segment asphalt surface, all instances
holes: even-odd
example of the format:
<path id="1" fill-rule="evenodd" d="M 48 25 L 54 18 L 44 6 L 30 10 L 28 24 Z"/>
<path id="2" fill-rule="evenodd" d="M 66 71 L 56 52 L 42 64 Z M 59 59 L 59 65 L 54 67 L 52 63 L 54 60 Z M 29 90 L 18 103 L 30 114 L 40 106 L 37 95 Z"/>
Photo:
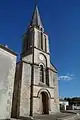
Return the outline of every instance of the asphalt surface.
<path id="1" fill-rule="evenodd" d="M 62 118 L 63 120 L 64 117 L 69 118 L 75 115 L 72 113 L 58 113 L 54 115 L 43 115 L 34 117 L 33 120 L 56 120 L 60 118 L 61 119 Z"/>
<path id="2" fill-rule="evenodd" d="M 52 115 L 40 115 L 33 117 L 29 118 L 31 117 L 28 118 L 24 118 L 24 119 L 25 120 L 80 120 L 80 113 L 78 116 L 77 114 L 70 111 L 70 113 L 66 112 L 68 113 L 59 113 Z M 23 120 L 23 119 L 10 119 L 13 120 Z"/>

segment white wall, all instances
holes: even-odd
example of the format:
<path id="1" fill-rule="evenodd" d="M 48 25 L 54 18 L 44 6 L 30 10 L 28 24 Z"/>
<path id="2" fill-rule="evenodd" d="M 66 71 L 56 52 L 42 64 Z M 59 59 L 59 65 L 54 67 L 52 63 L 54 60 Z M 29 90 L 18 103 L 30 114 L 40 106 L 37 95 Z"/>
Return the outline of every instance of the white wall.
<path id="1" fill-rule="evenodd" d="M 16 56 L 12 54 L 1 48 L 0 49 L 0 119 L 7 119 L 11 117 L 12 100 L 13 93 L 14 83 L 15 72 L 16 62 Z"/>

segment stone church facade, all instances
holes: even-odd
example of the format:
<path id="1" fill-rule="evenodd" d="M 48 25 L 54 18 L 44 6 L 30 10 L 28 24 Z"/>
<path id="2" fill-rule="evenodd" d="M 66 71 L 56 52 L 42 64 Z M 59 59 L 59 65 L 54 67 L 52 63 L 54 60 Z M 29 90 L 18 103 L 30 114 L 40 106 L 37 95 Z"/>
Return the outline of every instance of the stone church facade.
<path id="1" fill-rule="evenodd" d="M 16 71 L 13 88 L 14 88 L 13 90 L 11 112 L 11 117 L 17 118 L 31 116 L 39 115 L 44 114 L 53 114 L 59 112 L 59 104 L 58 87 L 58 83 L 57 70 L 54 65 L 50 62 L 50 58 L 49 41 L 48 36 L 45 32 L 40 16 L 39 11 L 37 6 L 35 6 L 35 10 L 34 10 L 31 22 L 26 33 L 25 33 L 23 37 L 23 41 L 21 57 L 20 61 L 16 64 Z"/>
<path id="2" fill-rule="evenodd" d="M 13 108 L 12 110 L 13 114 L 12 114 L 14 117 L 19 116 L 25 117 L 30 115 L 43 114 L 52 114 L 56 112 L 59 112 L 59 107 L 58 90 L 58 86 L 57 71 L 50 61 L 50 60 L 49 41 L 48 36 L 44 31 L 44 30 L 40 17 L 38 7 L 36 6 L 34 11 L 33 14 L 32 19 L 27 31 L 24 35 L 23 40 L 23 47 L 21 56 L 21 60 L 18 64 L 17 62 L 17 70 L 15 84 L 15 89 L 13 99 Z"/>

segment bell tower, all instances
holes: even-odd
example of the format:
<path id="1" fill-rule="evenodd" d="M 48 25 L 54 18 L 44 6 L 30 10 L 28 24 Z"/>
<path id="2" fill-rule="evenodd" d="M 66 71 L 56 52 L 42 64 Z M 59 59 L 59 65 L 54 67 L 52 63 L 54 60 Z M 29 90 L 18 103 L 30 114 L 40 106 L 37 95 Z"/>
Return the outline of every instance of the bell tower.
<path id="1" fill-rule="evenodd" d="M 39 49 L 46 53 L 49 53 L 49 49 L 48 36 L 49 35 L 45 34 L 44 29 L 40 16 L 39 11 L 37 6 L 36 4 L 32 17 L 31 22 L 26 33 L 24 34 L 23 39 L 23 43 L 22 54 L 24 54 L 24 55 L 33 47 L 37 49 Z"/>
<path id="2" fill-rule="evenodd" d="M 16 111 L 14 115 L 18 115 L 18 118 L 21 117 L 33 116 L 37 114 L 51 114 L 59 112 L 59 107 L 58 88 L 58 83 L 57 74 L 57 70 L 54 65 L 50 62 L 50 58 L 49 43 L 48 35 L 45 32 L 42 22 L 39 12 L 38 6 L 36 5 L 34 10 L 30 24 L 26 33 L 24 34 L 23 39 L 22 51 L 21 56 L 21 60 L 17 65 L 17 69 L 15 86 L 17 90 L 15 91 L 14 92 L 13 111 Z M 16 99 L 16 102 L 14 102 L 15 100 Z M 17 100 L 16 97 L 16 95 L 17 96 Z"/>

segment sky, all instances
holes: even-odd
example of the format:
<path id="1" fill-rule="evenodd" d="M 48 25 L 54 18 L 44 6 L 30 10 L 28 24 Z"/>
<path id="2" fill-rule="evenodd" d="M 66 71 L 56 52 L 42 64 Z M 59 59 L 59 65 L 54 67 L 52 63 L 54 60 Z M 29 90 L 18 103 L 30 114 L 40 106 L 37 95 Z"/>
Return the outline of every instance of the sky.
<path id="1" fill-rule="evenodd" d="M 59 82 L 59 96 L 62 97 L 71 97 L 80 96 L 80 0 L 38 0 L 38 5 L 45 31 L 49 36 L 50 49 L 51 55 L 51 60 L 58 70 Z M 36 0 L 0 0 L 0 44 L 7 44 L 9 48 L 18 53 L 18 55 L 21 51 L 22 40 L 22 36 L 25 32 L 26 31 L 31 19 L 34 8 L 34 1 Z"/>

